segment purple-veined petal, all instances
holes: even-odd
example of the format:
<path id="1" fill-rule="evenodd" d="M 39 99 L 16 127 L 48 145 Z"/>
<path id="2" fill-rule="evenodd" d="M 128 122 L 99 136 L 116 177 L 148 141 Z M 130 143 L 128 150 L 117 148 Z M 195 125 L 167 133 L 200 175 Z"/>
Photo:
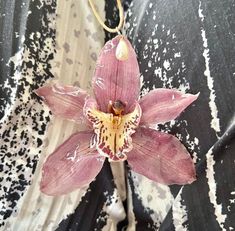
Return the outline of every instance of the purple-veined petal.
<path id="1" fill-rule="evenodd" d="M 89 184 L 95 178 L 102 168 L 103 164 L 105 158 L 99 155 L 97 151 L 93 148 L 90 148 L 90 141 L 91 143 L 93 138 L 94 133 L 89 131 L 79 132 L 74 134 L 53 152 L 47 159 L 43 166 L 43 170 L 42 179 L 40 184 L 40 188 L 42 192 L 48 195 L 60 195 L 68 193 L 76 189 L 84 186 Z"/>
<path id="2" fill-rule="evenodd" d="M 195 175 L 196 176 L 194 164 L 189 154 L 184 146 L 180 142 L 177 138 L 171 135 L 147 128 L 141 128 L 132 136 L 133 142 L 133 150 L 128 153 L 127 158 L 129 164 L 132 170 L 143 175 L 152 180 L 160 183 L 169 185 L 174 184 L 185 184 L 192 183 L 196 179 Z"/>
<path id="3" fill-rule="evenodd" d="M 166 122 L 174 119 L 186 108 L 194 101 L 198 98 L 198 94 L 196 95 L 188 94 L 184 94 L 174 89 L 166 89 L 161 88 L 154 90 L 150 91 L 147 95 L 140 99 L 140 105 L 142 109 L 142 113 L 141 124 L 148 124 L 146 125 L 164 123 Z"/>
<path id="4" fill-rule="evenodd" d="M 50 109 L 54 114 L 70 120 L 72 120 L 79 123 L 84 121 L 83 112 L 83 108 L 85 100 L 88 95 L 86 92 L 78 87 L 73 86 L 47 85 L 36 90 L 36 94 L 40 96 L 48 106 Z"/>
<path id="5" fill-rule="evenodd" d="M 100 54 L 96 67 L 92 82 L 93 82 L 93 88 L 95 96 L 101 111 L 106 112 L 108 107 L 109 101 L 121 100 L 122 102 L 126 104 L 126 108 L 125 112 L 129 112 L 132 106 L 138 98 L 140 89 L 139 68 L 138 63 L 136 58 L 136 54 L 129 41 L 124 37 L 129 49 L 129 56 L 127 60 L 123 61 L 118 60 L 115 55 L 117 45 L 121 37 L 117 35 L 115 38 L 107 42 L 103 48 Z"/>
<path id="6" fill-rule="evenodd" d="M 105 113 L 98 110 L 97 107 L 98 106 L 95 100 L 91 98 L 88 98 L 84 106 L 84 113 L 86 117 L 93 125 L 94 131 L 96 135 L 95 138 L 96 148 L 100 154 L 109 158 L 109 161 L 122 161 L 126 159 L 126 155 L 132 148 L 132 141 L 131 136 L 135 131 L 140 121 L 141 115 L 141 109 L 138 103 L 136 103 L 133 111 L 127 114 L 119 116 L 116 116 L 110 113 Z"/>

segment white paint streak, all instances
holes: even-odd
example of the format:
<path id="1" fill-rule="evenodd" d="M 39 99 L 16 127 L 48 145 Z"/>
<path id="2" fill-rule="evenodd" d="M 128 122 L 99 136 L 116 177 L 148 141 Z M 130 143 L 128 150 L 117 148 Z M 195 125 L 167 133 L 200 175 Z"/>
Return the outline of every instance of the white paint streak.
<path id="1" fill-rule="evenodd" d="M 235 203 L 235 199 L 229 199 L 230 204 L 234 204 Z"/>
<path id="2" fill-rule="evenodd" d="M 175 59 L 176 58 L 181 57 L 181 53 L 179 52 L 178 52 L 174 54 Z"/>
<path id="3" fill-rule="evenodd" d="M 182 188 L 181 191 L 180 191 L 175 199 L 174 203 L 172 207 L 173 222 L 176 231 L 187 231 L 187 226 L 186 228 L 183 224 L 188 220 L 187 214 L 186 207 L 185 205 L 182 205 L 182 196 L 181 198 Z"/>
<path id="4" fill-rule="evenodd" d="M 150 90 L 149 87 L 146 87 L 145 89 L 144 87 L 140 94 L 140 97 L 142 97 L 146 95 L 146 93 L 147 95 Z M 142 74 L 140 77 L 140 86 L 142 87 L 144 84 L 144 79 Z"/>
<path id="5" fill-rule="evenodd" d="M 208 152 L 206 155 L 206 160 L 207 165 L 206 172 L 206 176 L 208 180 L 209 192 L 209 197 L 210 201 L 213 205 L 215 211 L 215 215 L 220 226 L 221 230 L 226 231 L 226 230 L 224 227 L 224 223 L 226 219 L 227 215 L 223 214 L 222 211 L 222 204 L 218 204 L 217 202 L 216 191 L 216 183 L 214 175 L 215 175 L 214 168 L 215 160 L 214 162 L 213 154 L 212 149 L 213 151 L 213 146 Z"/>
<path id="6" fill-rule="evenodd" d="M 222 214 L 222 205 L 217 203 L 216 190 L 216 185 L 214 167 L 215 162 L 213 158 L 213 154 L 212 153 L 213 147 L 207 152 L 206 157 L 207 163 L 206 176 L 208 180 L 209 192 L 209 197 L 210 201 L 213 205 L 215 211 L 215 215 L 219 224 L 221 229 L 224 231 L 226 230 L 224 227 L 224 223 L 226 219 L 226 215 Z M 215 99 L 214 82 L 210 72 L 209 65 L 210 58 L 209 57 L 209 52 L 207 40 L 205 31 L 202 27 L 201 30 L 201 34 L 203 41 L 203 45 L 204 49 L 203 54 L 205 61 L 206 69 L 204 73 L 207 78 L 207 84 L 210 91 L 210 94 L 209 99 L 210 97 L 209 105 L 211 112 L 212 119 L 211 122 L 211 126 L 215 131 L 216 133 L 220 132 L 220 123 L 218 117 L 218 112 L 217 107 L 215 103 Z M 200 1 L 198 13 L 202 23 L 203 23 L 204 19 L 204 17 L 201 6 L 201 2 Z"/>
<path id="7" fill-rule="evenodd" d="M 174 199 L 172 194 L 171 193 L 169 186 L 164 185 L 156 183 L 141 175 L 132 171 L 132 177 L 135 189 L 134 189 L 136 194 L 137 194 L 143 205 L 146 211 L 150 210 L 154 212 L 150 214 L 150 215 L 156 226 L 157 227 L 159 227 L 160 223 L 164 220 L 169 210 L 170 209 Z"/>
<path id="8" fill-rule="evenodd" d="M 163 65 L 166 70 L 169 70 L 170 68 L 170 62 L 168 60 L 164 60 L 164 61 Z"/>
<path id="9" fill-rule="evenodd" d="M 178 90 L 179 90 L 184 93 L 188 93 L 187 92 L 190 88 L 189 83 L 183 83 L 185 84 L 180 84 L 178 88 Z"/>
<path id="10" fill-rule="evenodd" d="M 205 59 L 205 64 L 206 68 L 204 73 L 207 78 L 207 84 L 210 91 L 210 94 L 209 99 L 210 97 L 209 105 L 211 112 L 212 119 L 211 122 L 211 128 L 213 128 L 217 134 L 218 133 L 220 132 L 220 122 L 218 116 L 218 110 L 215 101 L 216 96 L 215 95 L 214 86 L 214 82 L 213 77 L 212 77 L 210 72 L 209 63 L 210 59 L 209 54 L 208 44 L 205 31 L 202 26 L 201 30 L 201 34 L 203 42 L 204 52 L 203 50 L 203 55 Z M 200 1 L 198 13 L 201 20 L 202 23 L 204 20 L 204 16 L 202 12 L 201 3 Z"/>
<path id="11" fill-rule="evenodd" d="M 106 213 L 107 214 L 106 217 L 101 216 L 97 218 L 97 222 L 99 221 L 103 221 L 107 224 L 102 228 L 102 231 L 111 231 L 116 229 L 118 221 L 119 222 L 125 219 L 126 214 L 124 208 L 120 199 L 119 193 L 117 189 L 115 188 L 113 193 L 112 196 L 109 196 L 108 192 L 104 192 L 104 194 L 107 199 L 107 200 L 104 206 L 103 207 L 102 211 Z M 106 220 L 105 222 L 106 218 L 108 218 L 107 221 Z"/>

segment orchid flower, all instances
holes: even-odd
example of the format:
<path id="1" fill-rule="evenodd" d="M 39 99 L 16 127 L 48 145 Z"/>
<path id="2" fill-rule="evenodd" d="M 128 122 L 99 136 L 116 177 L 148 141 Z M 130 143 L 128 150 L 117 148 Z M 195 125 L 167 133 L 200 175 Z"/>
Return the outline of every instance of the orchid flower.
<path id="1" fill-rule="evenodd" d="M 99 56 L 92 82 L 94 98 L 78 87 L 70 86 L 49 85 L 38 89 L 36 93 L 41 97 L 55 115 L 60 116 L 78 123 L 87 123 L 87 130 L 75 133 L 70 137 L 49 156 L 44 164 L 42 178 L 40 185 L 41 191 L 48 195 L 61 195 L 90 184 L 100 171 L 106 158 L 110 161 L 127 161 L 132 170 L 156 182 L 169 185 L 174 184 L 186 184 L 195 181 L 195 168 L 189 153 L 175 136 L 149 128 L 152 125 L 160 124 L 174 119 L 189 105 L 197 99 L 198 95 L 184 94 L 174 89 L 157 89 L 151 91 L 139 100 L 140 87 L 139 68 L 135 52 L 128 40 L 123 38 L 128 49 L 128 57 L 125 61 L 117 59 L 116 50 L 121 36 L 117 36 L 105 44 Z"/>

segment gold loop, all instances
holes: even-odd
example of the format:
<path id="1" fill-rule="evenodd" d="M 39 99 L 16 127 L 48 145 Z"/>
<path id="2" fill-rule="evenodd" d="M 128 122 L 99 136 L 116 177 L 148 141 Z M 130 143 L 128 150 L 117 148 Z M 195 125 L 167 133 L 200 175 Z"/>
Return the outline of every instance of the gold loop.
<path id="1" fill-rule="evenodd" d="M 103 28 L 107 31 L 111 33 L 120 33 L 120 29 L 122 28 L 124 20 L 124 14 L 121 2 L 121 0 L 116 0 L 117 2 L 117 6 L 119 10 L 119 19 L 120 17 L 119 25 L 117 27 L 113 28 L 111 28 L 105 25 L 105 24 L 102 20 L 95 8 L 94 4 L 93 4 L 92 0 L 88 0 L 94 14 L 96 18 Z"/>

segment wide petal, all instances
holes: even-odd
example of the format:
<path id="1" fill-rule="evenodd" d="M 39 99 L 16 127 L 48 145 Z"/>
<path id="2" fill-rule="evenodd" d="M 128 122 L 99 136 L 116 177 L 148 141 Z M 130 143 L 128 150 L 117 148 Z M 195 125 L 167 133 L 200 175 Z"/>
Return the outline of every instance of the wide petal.
<path id="1" fill-rule="evenodd" d="M 96 99 L 100 107 L 100 111 L 107 112 L 108 105 L 110 101 L 114 101 L 119 100 L 126 104 L 126 108 L 125 112 L 128 112 L 132 109 L 130 108 L 138 98 L 139 94 L 140 87 L 139 68 L 138 63 L 136 58 L 136 54 L 129 41 L 125 37 L 124 39 L 127 44 L 129 51 L 129 55 L 127 60 L 123 61 L 118 60 L 115 55 L 117 45 L 121 37 L 117 35 L 115 38 L 107 42 L 101 51 L 93 78 L 93 88 Z"/>
<path id="2" fill-rule="evenodd" d="M 35 90 L 36 94 L 43 98 L 44 102 L 47 104 L 50 109 L 54 114 L 70 120 L 72 120 L 79 123 L 84 121 L 83 112 L 83 108 L 85 100 L 88 95 L 86 92 L 78 87 L 72 86 L 48 85 Z"/>
<path id="3" fill-rule="evenodd" d="M 153 130 L 152 129 L 140 128 L 133 136 L 133 150 L 128 153 L 127 158 L 128 162 L 132 169 L 132 170 L 145 176 L 152 180 L 160 183 L 169 185 L 174 184 L 183 184 L 192 183 L 195 179 L 195 169 L 194 164 L 189 154 L 184 146 L 180 142 L 177 138 L 171 135 Z"/>
<path id="4" fill-rule="evenodd" d="M 166 89 L 160 88 L 150 92 L 142 98 L 140 100 L 140 105 L 142 109 L 142 113 L 141 124 L 148 124 L 146 125 L 164 123 L 171 120 L 175 119 L 184 109 L 188 107 L 191 103 L 197 99 L 199 94 L 195 95 L 189 94 L 184 94 L 174 89 Z"/>
<path id="5" fill-rule="evenodd" d="M 43 166 L 43 170 L 42 179 L 40 184 L 40 188 L 42 192 L 48 195 L 60 195 L 68 193 L 76 189 L 84 186 L 89 184 L 95 178 L 102 168 L 103 164 L 105 158 L 99 155 L 97 151 L 93 148 L 90 148 L 90 144 L 94 133 L 86 131 L 87 132 L 78 132 L 73 135 L 53 152 L 47 159 Z"/>

